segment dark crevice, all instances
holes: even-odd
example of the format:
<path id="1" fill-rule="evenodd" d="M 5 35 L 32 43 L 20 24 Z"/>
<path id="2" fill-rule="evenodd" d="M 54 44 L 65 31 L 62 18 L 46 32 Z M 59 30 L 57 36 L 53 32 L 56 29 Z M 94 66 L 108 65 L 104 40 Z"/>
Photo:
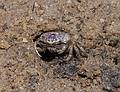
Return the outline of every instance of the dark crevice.
<path id="1" fill-rule="evenodd" d="M 41 36 L 39 35 L 38 35 L 34 37 L 33 42 L 34 42 Z"/>
<path id="2" fill-rule="evenodd" d="M 67 53 L 58 54 L 57 52 L 53 52 L 53 53 L 48 50 L 47 50 L 43 52 L 38 52 L 42 57 L 41 58 L 43 61 L 50 62 L 54 59 L 56 58 L 60 59 L 62 57 L 63 60 L 64 58 L 66 54 Z"/>
<path id="3" fill-rule="evenodd" d="M 41 59 L 48 62 L 52 60 L 57 56 L 55 55 L 59 56 L 58 55 L 57 53 L 51 53 L 51 52 L 47 50 L 44 52 L 38 53 L 42 56 Z"/>
<path id="4" fill-rule="evenodd" d="M 87 75 L 78 73 L 78 76 L 82 78 L 87 78 Z"/>
<path id="5" fill-rule="evenodd" d="M 118 65 L 118 60 L 116 56 L 114 59 L 113 57 L 113 63 L 116 65 Z"/>

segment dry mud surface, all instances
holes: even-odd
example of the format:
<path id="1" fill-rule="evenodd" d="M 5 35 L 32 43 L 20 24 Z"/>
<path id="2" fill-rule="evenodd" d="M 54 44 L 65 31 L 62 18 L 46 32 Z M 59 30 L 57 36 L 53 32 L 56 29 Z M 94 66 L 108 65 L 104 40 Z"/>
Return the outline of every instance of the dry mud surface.
<path id="1" fill-rule="evenodd" d="M 120 92 L 120 0 L 0 0 L 0 92 Z M 81 61 L 74 57 L 68 62 L 62 62 L 64 57 L 57 57 L 52 60 L 45 61 L 40 58 L 36 53 L 34 47 L 34 41 L 33 43 L 34 36 L 38 31 L 43 30 L 55 29 L 57 28 L 62 28 L 68 30 L 68 34 L 70 32 L 77 34 L 79 32 L 82 36 L 80 41 L 86 52 L 88 56 L 87 57 L 81 56 Z"/>

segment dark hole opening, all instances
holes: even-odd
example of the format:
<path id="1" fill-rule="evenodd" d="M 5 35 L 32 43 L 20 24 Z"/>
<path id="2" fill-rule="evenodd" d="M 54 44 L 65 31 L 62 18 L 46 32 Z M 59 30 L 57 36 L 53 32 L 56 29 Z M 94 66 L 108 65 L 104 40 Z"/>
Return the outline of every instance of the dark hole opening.
<path id="1" fill-rule="evenodd" d="M 113 57 L 113 63 L 116 65 L 118 65 L 118 60 L 116 56 L 114 59 Z"/>
<path id="2" fill-rule="evenodd" d="M 65 59 L 67 57 L 68 54 L 68 52 L 65 52 L 61 54 L 58 54 L 57 52 L 50 52 L 49 50 L 47 50 L 43 52 L 38 52 L 42 57 L 41 58 L 43 61 L 46 61 L 46 62 L 51 62 L 53 59 L 57 59 L 57 61 L 59 61 L 59 63 L 62 63 Z M 59 60 L 60 60 L 60 61 Z M 62 61 L 61 61 L 62 60 Z"/>
<path id="3" fill-rule="evenodd" d="M 82 78 L 86 78 L 87 76 L 88 75 L 78 73 L 78 76 Z"/>
<path id="4" fill-rule="evenodd" d="M 48 50 L 47 50 L 44 52 L 38 53 L 42 56 L 41 59 L 48 62 L 49 62 L 53 60 L 57 55 L 58 57 L 58 53 L 52 53 Z"/>

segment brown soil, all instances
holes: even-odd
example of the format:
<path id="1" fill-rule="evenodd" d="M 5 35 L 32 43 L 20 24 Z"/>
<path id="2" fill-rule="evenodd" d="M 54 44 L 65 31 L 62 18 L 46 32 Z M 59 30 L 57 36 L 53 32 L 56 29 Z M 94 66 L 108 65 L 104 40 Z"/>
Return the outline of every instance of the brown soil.
<path id="1" fill-rule="evenodd" d="M 0 92 L 120 92 L 120 0 L 0 0 Z M 86 57 L 82 56 L 80 61 L 74 58 L 68 62 L 63 62 L 63 57 L 54 58 L 53 60 L 49 61 L 45 61 L 40 58 L 36 53 L 34 47 L 34 41 L 33 43 L 34 36 L 38 31 L 43 30 L 55 29 L 56 28 L 62 28 L 70 31 L 67 32 L 79 32 L 82 36 L 81 44 L 85 49 L 88 56 Z"/>

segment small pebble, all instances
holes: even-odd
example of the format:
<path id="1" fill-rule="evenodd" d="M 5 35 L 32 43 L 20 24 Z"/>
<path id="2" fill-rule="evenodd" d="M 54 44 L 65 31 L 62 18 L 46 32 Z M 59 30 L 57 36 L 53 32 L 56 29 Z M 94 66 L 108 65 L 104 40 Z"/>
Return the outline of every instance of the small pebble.
<path id="1" fill-rule="evenodd" d="M 70 0 L 68 0 L 67 3 L 72 3 L 72 1 Z"/>
<path id="2" fill-rule="evenodd" d="M 106 21 L 104 19 L 100 19 L 101 24 L 102 23 Z"/>
<path id="3" fill-rule="evenodd" d="M 0 43 L 0 49 L 7 49 L 11 46 L 7 41 L 3 40 L 1 40 Z"/>
<path id="4" fill-rule="evenodd" d="M 35 2 L 34 5 L 36 7 L 38 7 L 39 6 L 37 2 Z"/>
<path id="5" fill-rule="evenodd" d="M 27 43 L 29 41 L 25 38 L 23 38 L 23 42 Z"/>

